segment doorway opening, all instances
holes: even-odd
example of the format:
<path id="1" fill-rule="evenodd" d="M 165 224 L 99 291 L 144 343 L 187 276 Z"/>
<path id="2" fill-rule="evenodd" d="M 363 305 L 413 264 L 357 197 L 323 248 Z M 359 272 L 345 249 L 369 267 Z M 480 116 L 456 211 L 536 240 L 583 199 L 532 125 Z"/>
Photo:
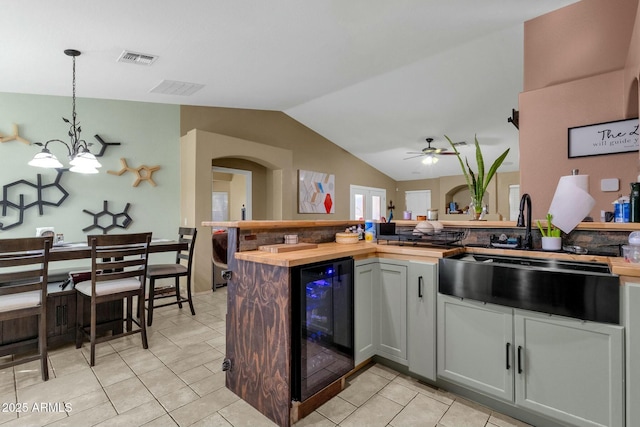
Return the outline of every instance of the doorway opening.
<path id="1" fill-rule="evenodd" d="M 379 220 L 385 215 L 386 203 L 386 190 L 384 189 L 369 187 L 354 185 L 350 185 L 350 219 L 359 221 L 370 220 Z"/>
<path id="2" fill-rule="evenodd" d="M 248 220 L 252 219 L 252 172 L 245 170 L 214 166 L 212 169 L 212 211 L 211 215 L 212 221 L 225 221 Z"/>

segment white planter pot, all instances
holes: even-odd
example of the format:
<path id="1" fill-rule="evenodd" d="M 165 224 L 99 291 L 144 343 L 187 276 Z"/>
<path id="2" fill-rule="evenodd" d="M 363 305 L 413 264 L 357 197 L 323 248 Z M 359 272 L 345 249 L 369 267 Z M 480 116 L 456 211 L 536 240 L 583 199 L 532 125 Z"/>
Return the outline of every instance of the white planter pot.
<path id="1" fill-rule="evenodd" d="M 562 245 L 562 238 L 560 237 L 542 237 L 542 249 L 544 250 L 553 251 L 557 251 L 561 249 Z"/>

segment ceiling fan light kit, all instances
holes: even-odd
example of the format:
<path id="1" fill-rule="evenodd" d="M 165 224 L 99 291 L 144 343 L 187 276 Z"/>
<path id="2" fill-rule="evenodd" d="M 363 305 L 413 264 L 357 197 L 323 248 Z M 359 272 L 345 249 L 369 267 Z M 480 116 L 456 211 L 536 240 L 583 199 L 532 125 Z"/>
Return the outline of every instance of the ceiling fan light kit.
<path id="1" fill-rule="evenodd" d="M 437 163 L 438 162 L 438 158 L 434 155 L 432 154 L 428 154 L 422 161 L 423 164 L 428 165 L 433 165 Z"/>
<path id="2" fill-rule="evenodd" d="M 424 148 L 419 152 L 407 152 L 407 154 L 413 154 L 415 155 L 404 159 L 405 160 L 425 156 L 425 157 L 422 161 L 423 164 L 428 165 L 432 165 L 436 164 L 439 160 L 437 156 L 442 155 L 455 155 L 455 152 L 449 152 L 447 148 L 432 147 L 431 143 L 435 140 L 429 136 L 426 140 L 428 146 Z M 466 142 L 454 143 L 457 145 L 466 145 Z"/>

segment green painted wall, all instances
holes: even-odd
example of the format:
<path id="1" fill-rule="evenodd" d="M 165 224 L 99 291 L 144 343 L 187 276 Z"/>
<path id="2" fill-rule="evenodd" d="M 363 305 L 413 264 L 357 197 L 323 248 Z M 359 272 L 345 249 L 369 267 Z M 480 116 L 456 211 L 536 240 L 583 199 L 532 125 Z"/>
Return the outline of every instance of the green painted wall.
<path id="1" fill-rule="evenodd" d="M 88 142 L 96 143 L 90 149 L 96 154 L 100 147 L 93 135 L 98 134 L 106 141 L 121 142 L 120 146 L 108 147 L 103 157 L 98 158 L 103 166 L 97 175 L 81 175 L 66 171 L 59 182 L 70 195 L 59 207 L 45 206 L 43 216 L 39 215 L 37 206 L 24 211 L 23 224 L 7 230 L 0 230 L 0 238 L 33 236 L 37 226 L 54 226 L 56 233 L 63 233 L 66 241 L 85 241 L 87 234 L 102 233 L 98 228 L 84 233 L 82 229 L 93 224 L 93 217 L 83 211 L 99 212 L 103 210 L 103 200 L 108 201 L 108 210 L 115 213 L 123 211 L 127 203 L 131 204 L 128 213 L 133 221 L 127 229 L 116 228 L 108 233 L 152 231 L 157 238 L 175 238 L 180 220 L 179 128 L 180 106 L 174 105 L 78 98 L 76 104 L 76 113 L 82 129 L 82 137 Z M 18 124 L 20 136 L 32 142 L 44 142 L 50 139 L 70 140 L 67 135 L 69 127 L 61 117 L 71 118 L 71 97 L 63 97 L 0 93 L 0 134 L 4 136 L 13 134 L 13 124 Z M 35 184 L 40 172 L 43 184 L 54 182 L 56 171 L 28 166 L 27 162 L 41 149 L 37 145 L 28 146 L 16 140 L 0 144 L 0 187 L 23 179 Z M 161 169 L 152 175 L 156 188 L 144 180 L 134 188 L 135 174 L 127 172 L 120 176 L 108 174 L 107 170 L 118 171 L 122 168 L 120 158 L 125 158 L 130 168 L 159 165 Z M 23 185 L 10 189 L 7 199 L 18 204 L 20 193 L 25 194 L 25 205 L 37 200 L 36 189 Z M 63 164 L 68 165 L 66 148 L 61 143 L 51 143 L 49 148 Z M 18 211 L 10 209 L 4 217 L 0 209 L 0 222 L 7 226 L 18 220 Z M 54 191 L 46 190 L 44 199 L 58 199 Z M 102 217 L 100 225 L 110 224 L 110 217 Z"/>

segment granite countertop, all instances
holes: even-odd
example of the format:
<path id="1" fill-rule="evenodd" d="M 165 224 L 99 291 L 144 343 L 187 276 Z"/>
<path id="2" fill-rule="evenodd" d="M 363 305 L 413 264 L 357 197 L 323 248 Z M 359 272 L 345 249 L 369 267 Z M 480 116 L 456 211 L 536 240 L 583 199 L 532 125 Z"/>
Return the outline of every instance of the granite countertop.
<path id="1" fill-rule="evenodd" d="M 291 267 L 339 258 L 351 256 L 357 259 L 377 256 L 401 259 L 429 259 L 433 261 L 462 253 L 476 253 L 520 256 L 538 258 L 547 258 L 604 263 L 609 265 L 613 274 L 631 277 L 640 277 L 640 264 L 630 264 L 620 257 L 611 257 L 592 255 L 581 255 L 565 253 L 470 247 L 455 247 L 449 248 L 387 244 L 383 243 L 361 242 L 353 244 L 341 244 L 333 242 L 329 243 L 318 244 L 317 248 L 279 253 L 275 253 L 258 250 L 253 251 L 237 252 L 234 257 L 240 260 L 285 267 Z"/>

